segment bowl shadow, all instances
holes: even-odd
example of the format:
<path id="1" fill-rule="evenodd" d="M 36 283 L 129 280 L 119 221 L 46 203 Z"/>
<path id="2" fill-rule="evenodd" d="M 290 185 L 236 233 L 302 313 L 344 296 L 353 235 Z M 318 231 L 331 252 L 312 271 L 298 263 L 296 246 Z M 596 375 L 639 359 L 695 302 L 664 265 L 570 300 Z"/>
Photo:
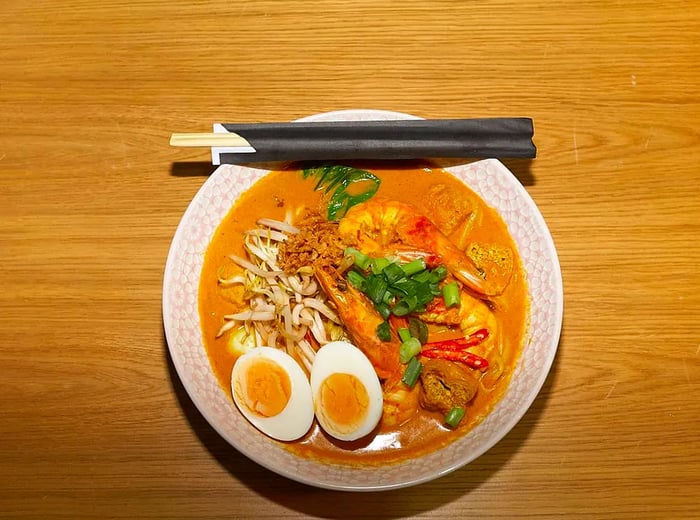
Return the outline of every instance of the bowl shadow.
<path id="1" fill-rule="evenodd" d="M 163 347 L 172 388 L 192 430 L 217 463 L 243 485 L 259 496 L 309 517 L 332 519 L 368 518 L 393 519 L 419 515 L 442 507 L 469 494 L 493 478 L 524 445 L 548 404 L 557 375 L 557 356 L 537 397 L 527 412 L 503 439 L 483 455 L 465 466 L 433 481 L 407 488 L 377 492 L 367 492 L 359 493 L 321 489 L 288 479 L 260 466 L 233 448 L 206 420 L 193 403 L 178 376 L 168 350 L 166 339 L 163 333 Z M 560 339 L 559 348 L 564 340 Z"/>
<path id="2" fill-rule="evenodd" d="M 208 162 L 196 162 L 175 162 L 171 164 L 170 175 L 177 177 L 190 177 L 207 176 L 213 173 L 217 167 Z M 502 163 L 510 170 L 523 186 L 534 186 L 535 178 L 531 171 L 532 159 L 501 159 Z M 436 159 L 428 161 L 441 167 L 446 168 L 463 165 L 480 159 Z M 287 169 L 293 163 L 285 162 L 275 163 L 252 163 L 242 165 L 260 169 L 275 170 Z M 408 167 L 414 166 L 421 161 L 386 161 L 376 160 L 371 162 L 372 166 L 378 168 L 391 165 L 404 164 Z M 357 161 L 361 163 L 368 163 L 365 161 Z"/>

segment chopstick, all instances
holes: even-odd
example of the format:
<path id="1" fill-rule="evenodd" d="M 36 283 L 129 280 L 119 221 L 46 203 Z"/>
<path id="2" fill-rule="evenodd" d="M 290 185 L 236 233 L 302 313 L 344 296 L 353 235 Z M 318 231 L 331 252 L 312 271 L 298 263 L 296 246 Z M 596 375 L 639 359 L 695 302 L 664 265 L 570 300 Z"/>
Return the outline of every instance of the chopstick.
<path id="1" fill-rule="evenodd" d="M 171 134 L 170 145 L 176 147 L 251 147 L 250 143 L 244 138 L 238 134 L 229 132 L 230 133 L 175 133 Z"/>
<path id="2" fill-rule="evenodd" d="M 536 156 L 536 149 L 532 139 L 534 132 L 532 118 L 511 118 L 361 121 L 236 124 L 226 123 L 215 125 L 225 133 L 191 134 L 173 134 L 170 141 L 172 146 L 195 146 L 212 147 L 213 164 L 308 160 L 449 158 L 531 158 Z"/>

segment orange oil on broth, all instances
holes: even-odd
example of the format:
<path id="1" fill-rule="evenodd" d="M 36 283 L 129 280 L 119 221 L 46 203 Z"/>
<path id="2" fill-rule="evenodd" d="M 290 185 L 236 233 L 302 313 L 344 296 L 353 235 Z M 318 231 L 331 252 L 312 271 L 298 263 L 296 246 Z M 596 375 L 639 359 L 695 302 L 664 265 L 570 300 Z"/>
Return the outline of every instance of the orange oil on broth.
<path id="1" fill-rule="evenodd" d="M 527 288 L 520 260 L 516 255 L 514 274 L 504 293 L 496 299 L 495 312 L 500 323 L 509 325 L 503 328 L 503 353 L 504 373 L 491 393 L 479 390 L 457 432 L 442 426 L 442 415 L 423 410 L 406 424 L 392 430 L 381 426 L 367 438 L 348 443 L 329 438 L 315 423 L 310 432 L 297 442 L 279 443 L 300 456 L 344 464 L 383 464 L 397 462 L 439 449 L 470 430 L 483 420 L 504 393 L 521 350 L 527 323 L 528 307 Z M 235 357 L 227 349 L 227 335 L 215 338 L 225 315 L 237 310 L 221 293 L 217 283 L 220 268 L 230 263 L 229 254 L 243 255 L 242 236 L 245 231 L 254 227 L 257 219 L 263 217 L 284 220 L 287 211 L 303 205 L 326 215 L 320 192 L 313 191 L 314 179 L 303 180 L 297 171 L 273 171 L 260 180 L 240 197 L 219 226 L 206 253 L 199 288 L 199 306 L 204 344 L 214 372 L 224 390 L 230 395 L 230 376 Z M 422 214 L 431 215 L 426 195 L 436 184 L 444 185 L 448 192 L 456 194 L 480 210 L 481 219 L 470 235 L 470 240 L 483 243 L 504 245 L 516 252 L 515 246 L 500 216 L 459 180 L 441 169 L 413 163 L 409 165 L 356 164 L 371 171 L 382 180 L 376 196 L 412 203 Z"/>

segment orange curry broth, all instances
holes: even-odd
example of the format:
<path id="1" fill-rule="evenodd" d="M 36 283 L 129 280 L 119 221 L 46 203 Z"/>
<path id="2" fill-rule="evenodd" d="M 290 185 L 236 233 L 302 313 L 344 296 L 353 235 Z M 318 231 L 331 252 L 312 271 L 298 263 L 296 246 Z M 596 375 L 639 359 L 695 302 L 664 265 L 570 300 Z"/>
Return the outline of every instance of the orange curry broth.
<path id="1" fill-rule="evenodd" d="M 328 437 L 315 422 L 310 432 L 298 441 L 280 444 L 298 455 L 334 463 L 367 465 L 393 463 L 434 451 L 468 432 L 484 419 L 505 391 L 522 348 L 529 306 L 525 277 L 515 246 L 500 216 L 457 178 L 439 168 L 421 164 L 360 164 L 356 166 L 370 170 L 382 180 L 376 196 L 400 200 L 412 204 L 424 214 L 431 215 L 425 200 L 430 186 L 441 184 L 479 208 L 482 214 L 479 225 L 470 233 L 470 240 L 483 243 L 505 245 L 513 250 L 515 258 L 514 274 L 504 293 L 496 299 L 495 312 L 499 322 L 503 325 L 504 373 L 492 391 L 488 392 L 481 388 L 456 431 L 447 429 L 443 424 L 442 415 L 420 409 L 418 415 L 402 426 L 384 430 L 381 424 L 372 436 L 353 442 L 341 442 Z M 223 296 L 217 282 L 219 270 L 232 263 L 227 257 L 231 254 L 243 255 L 242 234 L 255 227 L 257 219 L 264 217 L 283 220 L 288 209 L 304 205 L 326 215 L 320 192 L 314 191 L 315 179 L 304 180 L 297 170 L 271 172 L 242 194 L 219 226 L 206 253 L 199 286 L 199 307 L 204 343 L 214 372 L 224 390 L 231 398 L 230 379 L 235 357 L 227 348 L 228 334 L 214 338 L 223 322 L 222 315 L 237 311 Z"/>

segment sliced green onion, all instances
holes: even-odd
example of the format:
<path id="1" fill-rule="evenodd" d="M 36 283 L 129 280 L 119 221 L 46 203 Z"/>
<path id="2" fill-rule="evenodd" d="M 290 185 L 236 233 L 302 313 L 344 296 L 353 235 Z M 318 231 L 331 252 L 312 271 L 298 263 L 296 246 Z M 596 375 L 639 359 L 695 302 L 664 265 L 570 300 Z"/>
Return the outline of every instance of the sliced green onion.
<path id="1" fill-rule="evenodd" d="M 383 302 L 379 302 L 381 303 L 375 305 L 375 307 L 378 312 L 383 319 L 386 320 L 390 317 L 391 313 L 391 309 L 390 309 L 389 305 Z"/>
<path id="2" fill-rule="evenodd" d="M 458 306 L 460 302 L 459 289 L 457 282 L 454 282 L 443 285 L 442 289 L 442 293 L 444 300 L 446 309 L 447 308 Z"/>
<path id="3" fill-rule="evenodd" d="M 419 303 L 422 304 L 426 304 L 430 302 L 435 296 L 431 289 L 430 284 L 426 283 L 421 283 L 416 285 L 413 292 L 416 296 Z"/>
<path id="4" fill-rule="evenodd" d="M 346 276 L 349 283 L 350 283 L 359 290 L 364 292 L 366 285 L 366 278 L 356 271 L 349 271 Z"/>
<path id="5" fill-rule="evenodd" d="M 411 338 L 412 336 L 410 332 L 409 328 L 405 328 L 403 327 L 397 330 L 398 335 L 402 342 L 404 342 Z"/>
<path id="6" fill-rule="evenodd" d="M 422 258 L 416 258 L 416 259 L 408 263 L 401 265 L 401 267 L 406 277 L 410 277 L 415 275 L 426 270 L 426 261 Z"/>
<path id="7" fill-rule="evenodd" d="M 391 287 L 404 295 L 411 295 L 415 293 L 417 288 L 420 285 L 411 279 L 404 278 L 392 283 Z"/>
<path id="8" fill-rule="evenodd" d="M 431 281 L 434 275 L 433 275 L 432 271 L 428 270 L 424 270 L 424 271 L 418 273 L 412 276 L 411 275 L 411 279 L 417 282 L 422 283 L 426 283 Z"/>
<path id="9" fill-rule="evenodd" d="M 456 428 L 465 415 L 465 411 L 464 408 L 458 407 L 453 407 L 446 415 L 444 420 L 447 425 L 452 428 Z"/>
<path id="10" fill-rule="evenodd" d="M 384 276 L 389 284 L 393 284 L 398 281 L 406 277 L 405 276 L 404 271 L 401 266 L 396 263 L 391 262 L 385 267 L 382 272 Z"/>
<path id="11" fill-rule="evenodd" d="M 389 323 L 386 321 L 384 321 L 378 325 L 376 329 L 376 333 L 378 338 L 383 341 L 389 341 L 391 338 L 391 333 Z"/>
<path id="12" fill-rule="evenodd" d="M 367 269 L 369 265 L 371 260 L 369 256 L 354 248 L 349 247 L 344 250 L 345 256 L 351 255 L 354 257 L 355 265 L 363 271 Z"/>
<path id="13" fill-rule="evenodd" d="M 402 377 L 402 382 L 408 386 L 412 388 L 417 382 L 419 377 L 422 370 L 422 365 L 415 356 L 410 360 L 404 373 Z"/>
<path id="14" fill-rule="evenodd" d="M 414 311 L 417 305 L 417 298 L 414 296 L 409 296 L 402 298 L 396 303 L 392 309 L 392 313 L 397 316 L 401 317 L 406 315 Z"/>
<path id="15" fill-rule="evenodd" d="M 390 264 L 390 259 L 381 257 L 379 258 L 373 258 L 370 262 L 370 267 L 373 273 L 377 275 L 381 274 L 386 267 Z"/>
<path id="16" fill-rule="evenodd" d="M 387 306 L 391 306 L 394 302 L 395 300 L 395 296 L 392 291 L 388 288 L 384 295 L 384 297 L 381 303 Z"/>
<path id="17" fill-rule="evenodd" d="M 418 354 L 421 350 L 421 342 L 416 338 L 410 337 L 400 345 L 399 352 L 399 359 L 401 363 L 406 364 Z"/>
<path id="18" fill-rule="evenodd" d="M 380 303 L 382 302 L 388 287 L 388 284 L 384 278 L 380 276 L 373 276 L 368 279 L 365 288 L 365 292 L 368 297 L 376 304 Z"/>
<path id="19" fill-rule="evenodd" d="M 373 258 L 355 248 L 349 247 L 345 249 L 345 255 L 352 255 L 356 268 L 347 273 L 348 282 L 363 292 L 374 304 L 377 311 L 386 322 L 392 314 L 399 317 L 426 312 L 429 303 L 437 296 L 443 296 L 448 307 L 459 305 L 459 287 L 456 282 L 441 287 L 439 282 L 447 276 L 447 268 L 442 264 L 433 269 L 428 269 L 424 258 L 418 258 L 403 264 L 389 257 Z M 427 342 L 427 326 L 419 320 L 409 330 L 412 337 L 416 337 L 422 343 Z"/>
<path id="20" fill-rule="evenodd" d="M 412 337 L 416 338 L 423 344 L 427 343 L 428 337 L 428 329 L 426 324 L 422 320 L 415 318 L 409 318 L 409 331 Z"/>
<path id="21" fill-rule="evenodd" d="M 433 269 L 432 274 L 435 281 L 440 281 L 444 279 L 447 275 L 447 269 L 444 265 L 440 265 Z"/>

